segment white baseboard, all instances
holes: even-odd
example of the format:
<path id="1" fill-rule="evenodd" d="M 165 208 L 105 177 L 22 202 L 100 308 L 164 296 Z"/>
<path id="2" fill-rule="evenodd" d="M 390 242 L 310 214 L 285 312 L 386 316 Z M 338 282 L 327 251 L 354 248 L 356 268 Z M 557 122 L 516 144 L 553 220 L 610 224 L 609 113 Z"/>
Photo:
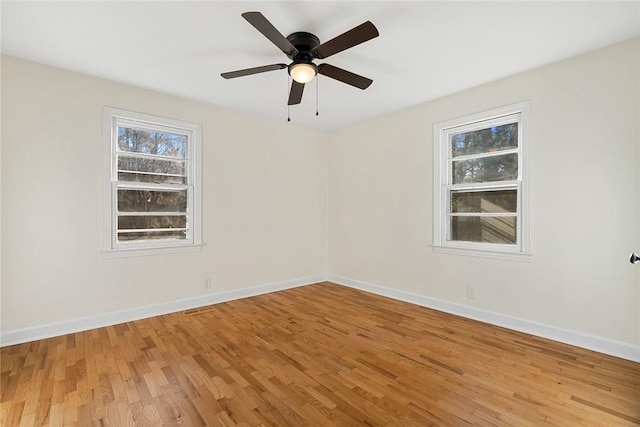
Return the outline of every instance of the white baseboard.
<path id="1" fill-rule="evenodd" d="M 92 316 L 9 331 L 0 334 L 0 347 L 23 343 L 92 329 L 175 312 L 307 285 L 328 280 L 334 283 L 449 313 L 568 344 L 622 358 L 640 363 L 640 346 L 608 339 L 575 331 L 560 328 L 532 321 L 407 292 L 375 285 L 357 280 L 334 275 L 319 275 L 300 278 L 178 300 Z"/>
<path id="2" fill-rule="evenodd" d="M 0 336 L 0 347 L 17 344 L 108 326 L 160 315 L 181 311 L 218 303 L 259 295 L 321 282 L 326 280 L 326 275 L 318 275 L 260 285 L 236 290 L 215 293 L 172 301 L 86 317 L 2 332 Z"/>
<path id="3" fill-rule="evenodd" d="M 433 298 L 399 290 L 387 288 L 356 280 L 334 275 L 329 275 L 327 280 L 334 283 L 395 299 L 475 320 L 556 341 L 614 356 L 637 362 L 640 362 L 640 345 L 616 341 L 580 332 L 560 328 L 524 319 Z"/>

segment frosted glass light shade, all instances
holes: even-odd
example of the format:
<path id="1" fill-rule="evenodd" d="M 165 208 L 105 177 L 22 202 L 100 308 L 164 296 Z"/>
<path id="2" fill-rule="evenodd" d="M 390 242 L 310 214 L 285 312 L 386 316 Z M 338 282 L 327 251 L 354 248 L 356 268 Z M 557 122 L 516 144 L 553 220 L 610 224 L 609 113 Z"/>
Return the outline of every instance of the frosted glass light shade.
<path id="1" fill-rule="evenodd" d="M 290 66 L 289 71 L 290 76 L 291 75 L 292 79 L 299 83 L 304 84 L 310 81 L 316 76 L 317 72 L 317 68 L 314 64 L 310 63 L 297 63 Z"/>

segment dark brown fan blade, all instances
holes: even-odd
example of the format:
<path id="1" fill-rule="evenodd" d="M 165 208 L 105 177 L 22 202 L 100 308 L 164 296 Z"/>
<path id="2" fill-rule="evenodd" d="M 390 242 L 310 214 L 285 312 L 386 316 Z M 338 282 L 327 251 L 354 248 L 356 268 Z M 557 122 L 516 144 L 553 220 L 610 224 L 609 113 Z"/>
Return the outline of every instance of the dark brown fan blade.
<path id="1" fill-rule="evenodd" d="M 301 102 L 302 97 L 305 85 L 301 83 L 295 82 L 297 81 L 292 81 L 292 84 L 289 96 L 288 105 L 293 105 L 300 104 Z"/>
<path id="2" fill-rule="evenodd" d="M 319 64 L 318 67 L 318 73 L 337 80 L 350 85 L 364 90 L 372 84 L 373 80 L 364 77 L 353 73 L 343 69 L 333 66 L 329 64 Z"/>
<path id="3" fill-rule="evenodd" d="M 316 47 L 313 53 L 315 57 L 323 59 L 342 51 L 367 41 L 376 37 L 380 34 L 377 29 L 370 21 L 364 23 L 328 41 Z"/>
<path id="4" fill-rule="evenodd" d="M 247 12 L 240 14 L 244 18 L 253 26 L 287 55 L 291 55 L 298 52 L 295 46 L 287 39 L 259 12 L 252 11 L 254 12 Z"/>
<path id="5" fill-rule="evenodd" d="M 221 73 L 221 76 L 226 79 L 228 79 L 240 77 L 255 74 L 287 68 L 287 64 L 273 64 L 269 65 L 240 70 L 229 72 Z"/>

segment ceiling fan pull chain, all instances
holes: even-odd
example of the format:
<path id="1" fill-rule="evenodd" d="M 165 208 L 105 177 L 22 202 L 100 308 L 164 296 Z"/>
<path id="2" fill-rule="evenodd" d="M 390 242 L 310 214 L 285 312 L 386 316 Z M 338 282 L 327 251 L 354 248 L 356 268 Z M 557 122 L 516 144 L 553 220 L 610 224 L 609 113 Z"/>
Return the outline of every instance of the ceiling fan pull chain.
<path id="1" fill-rule="evenodd" d="M 319 110 L 318 106 L 319 102 L 318 99 L 319 89 L 318 91 L 319 83 L 319 76 L 316 76 L 316 116 L 319 116 Z"/>
<path id="2" fill-rule="evenodd" d="M 286 93 L 288 97 L 289 94 L 289 87 L 291 83 L 291 78 L 292 77 L 288 76 L 286 82 L 286 89 L 285 93 Z M 287 104 L 287 122 L 289 122 L 291 121 L 290 116 L 290 106 L 291 105 Z"/>

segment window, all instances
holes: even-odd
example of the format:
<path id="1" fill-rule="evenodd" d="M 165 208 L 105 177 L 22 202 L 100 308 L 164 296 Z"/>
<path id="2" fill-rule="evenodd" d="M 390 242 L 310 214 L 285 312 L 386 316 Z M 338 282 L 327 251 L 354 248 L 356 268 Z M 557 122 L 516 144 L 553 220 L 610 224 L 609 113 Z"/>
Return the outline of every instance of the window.
<path id="1" fill-rule="evenodd" d="M 518 104 L 436 124 L 434 130 L 434 251 L 528 261 L 529 252 L 528 175 L 527 136 L 529 131 L 527 124 L 528 103 Z"/>
<path id="2" fill-rule="evenodd" d="M 106 107 L 104 112 L 105 146 L 105 224 L 104 249 L 107 254 L 149 254 L 200 249 L 201 240 L 200 231 L 200 138 L 201 130 L 199 125 L 137 113 L 114 109 Z"/>

